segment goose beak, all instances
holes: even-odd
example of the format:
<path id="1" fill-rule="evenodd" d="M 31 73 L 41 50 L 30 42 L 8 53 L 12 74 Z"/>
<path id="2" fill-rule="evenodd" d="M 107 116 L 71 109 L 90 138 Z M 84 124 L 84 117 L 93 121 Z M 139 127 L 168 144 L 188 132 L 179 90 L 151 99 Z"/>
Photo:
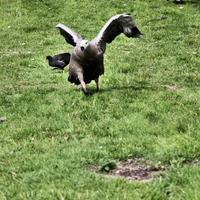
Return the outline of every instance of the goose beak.
<path id="1" fill-rule="evenodd" d="M 87 40 L 82 40 L 80 46 L 81 51 L 83 51 L 87 48 L 88 42 Z"/>

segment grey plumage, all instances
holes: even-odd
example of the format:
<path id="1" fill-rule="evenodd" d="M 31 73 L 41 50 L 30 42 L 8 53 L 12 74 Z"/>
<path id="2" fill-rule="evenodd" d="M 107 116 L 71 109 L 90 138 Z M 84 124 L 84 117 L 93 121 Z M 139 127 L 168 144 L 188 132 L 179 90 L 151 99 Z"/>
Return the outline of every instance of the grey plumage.
<path id="1" fill-rule="evenodd" d="M 128 14 L 120 14 L 112 17 L 107 22 L 103 27 L 98 34 L 93 40 L 89 41 L 85 40 L 78 34 L 69 28 L 62 24 L 58 24 L 56 27 L 60 30 L 61 35 L 64 36 L 65 40 L 74 47 L 74 48 L 70 57 L 69 66 L 69 74 L 68 81 L 77 84 L 81 84 L 84 93 L 88 95 L 88 91 L 85 85 L 93 80 L 96 82 L 97 90 L 99 90 L 99 83 L 98 85 L 99 76 L 104 73 L 104 54 L 106 50 L 106 44 L 112 42 L 119 34 L 124 33 L 128 37 L 138 37 L 142 34 L 137 27 L 133 21 L 132 17 Z"/>

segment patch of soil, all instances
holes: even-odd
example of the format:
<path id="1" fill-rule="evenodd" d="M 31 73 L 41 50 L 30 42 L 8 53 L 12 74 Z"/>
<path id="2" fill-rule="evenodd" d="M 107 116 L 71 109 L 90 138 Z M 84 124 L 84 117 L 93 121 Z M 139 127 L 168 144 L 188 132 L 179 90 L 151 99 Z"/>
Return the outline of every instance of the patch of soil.
<path id="1" fill-rule="evenodd" d="M 2 123 L 6 121 L 8 119 L 4 116 L 2 117 L 0 117 L 0 123 Z"/>
<path id="2" fill-rule="evenodd" d="M 100 169 L 94 171 L 104 176 L 111 177 L 119 177 L 124 178 L 128 180 L 135 181 L 150 181 L 154 179 L 155 177 L 162 176 L 164 171 L 165 171 L 165 167 L 159 164 L 154 165 L 148 161 L 146 161 L 142 159 L 126 159 L 128 160 L 124 160 L 117 162 L 119 163 L 108 163 L 101 167 Z"/>
<path id="3" fill-rule="evenodd" d="M 164 87 L 168 90 L 173 91 L 177 91 L 179 89 L 177 85 L 164 85 Z"/>

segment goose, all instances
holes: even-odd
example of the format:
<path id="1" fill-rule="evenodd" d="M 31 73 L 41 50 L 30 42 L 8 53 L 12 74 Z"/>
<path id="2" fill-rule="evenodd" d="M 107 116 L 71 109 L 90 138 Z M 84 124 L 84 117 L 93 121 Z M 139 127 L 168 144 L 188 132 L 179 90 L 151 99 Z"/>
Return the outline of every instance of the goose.
<path id="1" fill-rule="evenodd" d="M 70 28 L 60 23 L 55 27 L 59 29 L 61 35 L 64 37 L 66 42 L 74 47 L 72 52 L 70 55 L 68 70 L 69 73 L 68 80 L 70 82 L 77 85 L 81 84 L 81 88 L 85 95 L 89 94 L 87 86 L 93 79 L 96 84 L 96 90 L 99 91 L 99 78 L 104 72 L 104 54 L 106 50 L 106 45 L 112 42 L 116 37 L 122 33 L 129 38 L 133 37 L 140 37 L 142 34 L 135 24 L 130 14 L 122 13 L 124 14 L 119 14 L 114 16 L 110 18 L 102 28 L 95 38 L 89 41 L 85 39 L 79 34 L 75 32 Z M 57 55 L 56 63 L 60 62 Z M 56 66 L 52 63 L 55 67 L 59 67 L 59 64 Z M 63 67 L 64 65 L 60 66 Z"/>

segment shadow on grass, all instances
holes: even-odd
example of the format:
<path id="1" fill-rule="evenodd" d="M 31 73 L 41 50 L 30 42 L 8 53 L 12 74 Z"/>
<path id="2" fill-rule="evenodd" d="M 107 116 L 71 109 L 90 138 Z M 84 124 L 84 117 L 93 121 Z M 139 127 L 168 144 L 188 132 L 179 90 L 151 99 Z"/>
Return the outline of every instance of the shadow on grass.
<path id="1" fill-rule="evenodd" d="M 143 81 L 139 82 L 137 82 L 133 85 L 126 85 L 122 86 L 118 85 L 105 88 L 102 88 L 97 92 L 95 88 L 93 88 L 89 89 L 90 93 L 90 95 L 93 95 L 97 93 L 106 93 L 114 91 L 124 91 L 128 90 L 131 91 L 129 90 L 137 91 L 146 90 L 155 91 L 159 89 L 159 87 L 154 85 L 149 85 L 151 84 Z"/>
<path id="2" fill-rule="evenodd" d="M 152 90 L 150 91 L 158 89 L 151 86 L 143 85 L 138 86 L 140 85 L 133 85 L 135 86 L 131 85 L 133 86 L 129 85 L 131 86 L 115 86 L 101 89 L 99 92 L 101 93 L 102 92 L 110 92 L 114 90 L 119 90 L 117 91 L 122 90 L 132 90 L 136 91 L 140 90 L 138 91 L 143 90 Z"/>
<path id="3" fill-rule="evenodd" d="M 191 7 L 195 8 L 199 10 L 200 8 L 200 0 L 186 0 L 185 3 L 186 6 L 187 4 L 193 6 Z"/>
<path id="4" fill-rule="evenodd" d="M 194 6 L 194 7 L 199 9 L 200 5 L 200 0 L 185 0 L 185 4 L 190 4 Z"/>
<path id="5" fill-rule="evenodd" d="M 185 2 L 187 3 L 196 4 L 200 5 L 200 1 L 198 0 L 189 0 Z"/>
<path id="6" fill-rule="evenodd" d="M 199 4 L 200 5 L 200 1 L 199 0 L 184 0 L 181 2 L 180 3 L 182 3 L 182 4 Z M 172 2 L 177 3 L 175 0 Z M 178 3 L 179 3 L 179 2 Z"/>
<path id="7" fill-rule="evenodd" d="M 176 0 L 172 1 L 178 5 L 182 5 L 181 4 L 185 5 L 189 4 L 187 5 L 191 5 L 198 9 L 199 9 L 200 5 L 200 0 L 185 0 L 181 3 L 176 3 L 176 1 L 174 1 Z M 170 1 L 169 0 L 169 2 L 170 2 Z"/>

